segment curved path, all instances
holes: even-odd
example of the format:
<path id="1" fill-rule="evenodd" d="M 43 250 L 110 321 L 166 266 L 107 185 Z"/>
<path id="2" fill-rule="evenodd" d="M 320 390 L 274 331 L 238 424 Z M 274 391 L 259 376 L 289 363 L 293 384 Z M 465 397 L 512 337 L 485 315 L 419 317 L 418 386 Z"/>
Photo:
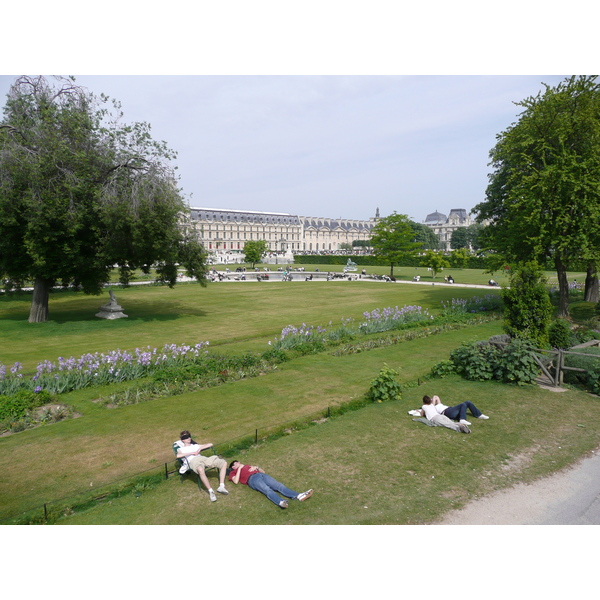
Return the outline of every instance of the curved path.
<path id="1" fill-rule="evenodd" d="M 600 448 L 569 468 L 544 479 L 528 484 L 519 484 L 507 490 L 503 490 L 472 502 L 465 507 L 447 514 L 443 519 L 435 524 L 446 525 L 590 525 L 600 524 Z"/>

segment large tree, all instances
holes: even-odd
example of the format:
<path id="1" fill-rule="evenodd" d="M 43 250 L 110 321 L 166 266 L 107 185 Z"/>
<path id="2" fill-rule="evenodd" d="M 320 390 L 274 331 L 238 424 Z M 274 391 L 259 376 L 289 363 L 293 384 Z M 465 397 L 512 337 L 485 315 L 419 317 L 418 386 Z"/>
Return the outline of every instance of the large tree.
<path id="1" fill-rule="evenodd" d="M 176 156 L 164 143 L 153 140 L 147 123 L 122 124 L 120 105 L 103 95 L 98 98 L 69 79 L 61 78 L 54 85 L 43 77 L 19 77 L 11 87 L 0 123 L 0 274 L 13 286 L 20 286 L 27 281 L 35 282 L 29 322 L 47 321 L 49 293 L 54 284 L 73 285 L 87 293 L 99 293 L 106 282 L 114 265 L 119 266 L 121 282 L 127 283 L 133 270 L 140 268 L 147 272 L 154 266 L 157 270 L 157 279 L 172 286 L 176 281 L 178 264 L 184 265 L 190 275 L 204 283 L 205 255 L 202 246 L 184 233 L 178 225 L 187 211 L 169 163 Z"/>
<path id="2" fill-rule="evenodd" d="M 413 255 L 421 248 L 421 244 L 414 241 L 415 237 L 414 231 L 407 216 L 393 212 L 390 216 L 379 219 L 373 228 L 370 243 L 374 250 L 374 254 L 379 257 L 383 258 L 390 263 L 390 277 L 393 277 L 393 272 L 394 266 L 400 263 L 409 256 Z"/>
<path id="3" fill-rule="evenodd" d="M 438 236 L 431 227 L 412 221 L 408 221 L 414 233 L 414 237 L 413 241 L 419 243 L 422 250 L 438 250 L 440 246 L 440 241 Z"/>
<path id="4" fill-rule="evenodd" d="M 554 261 L 559 283 L 559 316 L 569 316 L 567 269 L 576 261 L 585 261 L 590 267 L 589 278 L 595 278 L 600 249 L 600 110 L 600 89 L 595 76 L 569 77 L 555 87 L 545 86 L 545 91 L 515 104 L 524 108 L 517 121 L 497 137 L 497 143 L 490 153 L 492 170 L 485 201 L 473 208 L 479 222 L 490 221 L 483 233 L 487 247 L 501 254 L 507 263 L 536 261 L 542 264 L 549 258 Z"/>
<path id="5" fill-rule="evenodd" d="M 268 249 L 268 243 L 264 240 L 248 240 L 244 245 L 244 249 L 245 261 L 251 263 L 254 269 L 256 262 L 261 262 L 262 257 L 267 253 Z"/>

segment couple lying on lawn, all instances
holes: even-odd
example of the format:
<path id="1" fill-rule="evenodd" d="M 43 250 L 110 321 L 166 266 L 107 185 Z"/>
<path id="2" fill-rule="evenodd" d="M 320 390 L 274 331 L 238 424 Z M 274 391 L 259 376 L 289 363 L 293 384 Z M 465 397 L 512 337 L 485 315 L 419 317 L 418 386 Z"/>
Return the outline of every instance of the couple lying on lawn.
<path id="1" fill-rule="evenodd" d="M 470 401 L 466 401 L 455 406 L 449 407 L 441 403 L 438 396 L 430 397 L 426 394 L 423 398 L 423 404 L 420 411 L 409 411 L 413 414 L 417 413 L 425 417 L 436 425 L 440 425 L 458 431 L 465 433 L 471 433 L 468 426 L 472 424 L 466 420 L 467 411 L 468 409 L 475 418 L 484 419 L 490 418 L 485 415 Z M 458 420 L 458 423 L 454 422 Z"/>
<path id="2" fill-rule="evenodd" d="M 198 444 L 192 438 L 190 432 L 186 430 L 181 432 L 180 439 L 173 444 L 176 456 L 182 463 L 180 470 L 182 474 L 189 470 L 196 472 L 207 489 L 211 501 L 215 502 L 217 498 L 205 473 L 205 469 L 214 467 L 219 470 L 219 485 L 216 492 L 226 495 L 229 493 L 225 487 L 225 479 L 228 470 L 226 460 L 216 455 L 206 457 L 200 454 L 203 450 L 212 447 L 213 443 Z M 280 497 L 278 493 L 290 499 L 303 501 L 311 497 L 313 493 L 312 489 L 301 493 L 297 493 L 267 474 L 257 466 L 245 465 L 234 459 L 229 466 L 229 480 L 236 484 L 240 483 L 262 493 L 275 504 L 281 508 L 288 508 L 288 502 Z"/>

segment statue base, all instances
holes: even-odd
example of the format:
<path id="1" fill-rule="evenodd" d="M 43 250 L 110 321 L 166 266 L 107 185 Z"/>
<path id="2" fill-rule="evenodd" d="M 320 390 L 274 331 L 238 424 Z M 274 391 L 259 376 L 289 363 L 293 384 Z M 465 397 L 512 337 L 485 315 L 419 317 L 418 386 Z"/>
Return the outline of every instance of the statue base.
<path id="1" fill-rule="evenodd" d="M 100 312 L 95 315 L 97 317 L 111 320 L 116 319 L 129 317 L 121 311 L 123 310 L 120 305 L 108 303 L 100 307 Z"/>

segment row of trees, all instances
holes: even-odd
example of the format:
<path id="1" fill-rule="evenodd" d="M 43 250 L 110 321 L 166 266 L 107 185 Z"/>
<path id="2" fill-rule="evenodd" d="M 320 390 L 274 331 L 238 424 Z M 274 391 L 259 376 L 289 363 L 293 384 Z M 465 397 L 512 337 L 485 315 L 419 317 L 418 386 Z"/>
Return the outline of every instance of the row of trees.
<path id="1" fill-rule="evenodd" d="M 34 281 L 34 289 L 29 322 L 42 322 L 48 319 L 49 292 L 54 285 L 73 286 L 93 295 L 100 292 L 115 264 L 119 269 L 121 283 L 127 283 L 136 268 L 147 273 L 155 267 L 158 280 L 174 286 L 177 275 L 177 265 L 184 265 L 188 274 L 204 284 L 206 257 L 203 248 L 196 240 L 186 237 L 179 225 L 180 217 L 187 210 L 170 164 L 176 155 L 165 143 L 152 140 L 148 123 L 122 124 L 120 105 L 103 95 L 99 99 L 70 79 L 60 78 L 53 84 L 43 77 L 19 77 L 11 87 L 0 123 L 0 272 L 6 288 L 22 286 L 24 281 Z"/>

